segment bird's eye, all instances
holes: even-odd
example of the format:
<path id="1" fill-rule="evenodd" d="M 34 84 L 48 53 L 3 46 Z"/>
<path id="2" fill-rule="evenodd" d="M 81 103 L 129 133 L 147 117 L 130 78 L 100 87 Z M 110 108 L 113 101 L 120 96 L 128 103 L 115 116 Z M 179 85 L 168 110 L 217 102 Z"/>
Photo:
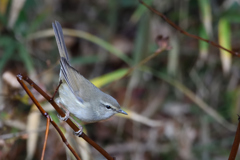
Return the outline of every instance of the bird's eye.
<path id="1" fill-rule="evenodd" d="M 112 108 L 108 105 L 106 105 L 107 110 L 108 109 L 110 109 Z"/>

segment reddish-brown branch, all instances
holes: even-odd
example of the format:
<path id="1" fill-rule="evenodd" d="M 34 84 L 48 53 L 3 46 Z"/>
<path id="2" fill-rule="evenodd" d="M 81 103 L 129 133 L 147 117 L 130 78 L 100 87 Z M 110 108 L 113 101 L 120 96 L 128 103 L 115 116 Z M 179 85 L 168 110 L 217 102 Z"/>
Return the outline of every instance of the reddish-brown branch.
<path id="1" fill-rule="evenodd" d="M 68 142 L 64 135 L 61 131 L 60 129 L 54 121 L 51 121 L 52 124 L 60 135 L 60 136 L 62 139 L 62 140 L 65 144 L 70 150 L 73 154 L 74 152 L 74 156 L 76 154 L 77 156 L 77 153 L 75 151 Z M 77 159 L 81 159 L 78 157 L 78 158 L 75 156 Z"/>
<path id="2" fill-rule="evenodd" d="M 58 90 L 62 83 L 62 79 L 61 81 L 60 79 L 59 84 L 56 89 L 52 97 L 53 101 L 56 94 L 58 91 Z"/>
<path id="3" fill-rule="evenodd" d="M 32 100 L 33 102 L 37 107 L 43 115 L 44 116 L 47 118 L 49 118 L 51 123 L 55 128 L 61 137 L 63 141 L 73 154 L 76 158 L 76 159 L 81 160 L 80 158 L 70 145 L 68 144 L 67 140 L 62 132 L 55 122 L 54 122 L 45 110 L 44 110 L 36 99 L 26 85 L 23 80 L 23 79 L 28 82 L 32 87 L 34 84 L 39 88 L 31 79 L 25 76 L 22 76 L 20 73 L 18 76 L 17 74 L 17 79 L 26 92 Z M 49 96 L 45 93 L 44 91 L 45 95 Z M 32 83 L 29 83 L 30 82 Z M 64 113 L 63 114 L 64 116 Z"/>
<path id="4" fill-rule="evenodd" d="M 238 122 L 239 120 L 237 131 L 236 132 L 234 141 L 232 147 L 228 160 L 235 160 L 237 152 L 239 147 L 240 139 L 240 118 L 238 115 Z"/>
<path id="5" fill-rule="evenodd" d="M 93 140 L 89 138 L 86 134 L 82 133 L 81 137 L 86 141 L 93 146 L 94 146 L 95 149 L 99 151 L 105 158 L 113 160 L 116 158 L 110 156 L 104 149 L 103 151 L 102 148 L 98 145 L 93 141 Z M 102 150 L 101 153 L 100 150 Z"/>
<path id="6" fill-rule="evenodd" d="M 20 74 L 18 76 L 17 74 L 17 79 L 22 86 L 25 90 L 34 103 L 38 108 L 42 114 L 46 117 L 48 116 L 48 113 L 43 109 L 27 87 L 25 83 L 22 81 L 24 80 L 27 82 L 40 93 L 43 97 L 49 101 L 61 117 L 64 117 L 65 115 L 65 114 L 61 109 L 49 95 L 45 92 L 28 77 Z M 112 157 L 102 148 L 98 145 L 86 135 L 87 134 L 82 133 L 81 137 L 85 140 L 97 150 L 106 158 L 109 160 L 114 160 L 114 157 Z M 55 122 L 51 119 L 50 120 L 51 124 L 54 126 L 60 135 L 62 139 L 62 140 L 71 151 L 77 159 L 80 159 L 76 153 L 67 141 L 67 140 L 63 134 L 60 129 Z M 71 128 L 76 132 L 80 129 L 70 120 L 72 119 L 67 119 L 67 121 L 66 121 Z"/>
<path id="7" fill-rule="evenodd" d="M 179 31 L 183 34 L 192 38 L 207 42 L 208 43 L 216 47 L 224 50 L 232 54 L 232 55 L 240 57 L 240 56 L 239 52 L 236 52 L 229 50 L 214 42 L 206 39 L 204 39 L 200 37 L 189 33 L 185 31 L 175 24 L 164 15 L 158 11 L 153 8 L 149 6 L 141 0 L 138 1 L 145 6 L 154 13 L 158 15 L 162 18 L 169 24 L 174 28 Z"/>
<path id="8" fill-rule="evenodd" d="M 44 156 L 46 148 L 47 141 L 48 137 L 49 129 L 50 120 L 50 116 L 47 116 L 47 120 L 46 129 L 44 143 L 42 153 L 41 160 L 45 159 L 44 158 Z"/>

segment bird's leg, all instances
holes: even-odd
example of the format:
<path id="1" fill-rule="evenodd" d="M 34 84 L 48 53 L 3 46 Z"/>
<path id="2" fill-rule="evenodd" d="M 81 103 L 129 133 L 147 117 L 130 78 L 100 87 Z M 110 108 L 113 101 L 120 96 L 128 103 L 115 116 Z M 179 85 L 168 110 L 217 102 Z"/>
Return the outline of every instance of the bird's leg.
<path id="1" fill-rule="evenodd" d="M 62 109 L 65 113 L 65 116 L 63 117 L 58 114 L 57 115 L 59 119 L 63 121 L 67 121 L 67 120 L 70 116 L 69 117 L 70 113 L 64 106 L 61 102 L 60 98 L 57 98 L 55 101 Z"/>
<path id="2" fill-rule="evenodd" d="M 74 135 L 81 136 L 82 132 L 83 132 L 83 128 L 76 120 L 71 117 L 68 117 L 78 126 L 79 130 L 73 133 Z"/>
<path id="3" fill-rule="evenodd" d="M 58 90 L 62 83 L 62 80 L 60 80 L 58 85 L 51 99 L 53 100 Z"/>
<path id="4" fill-rule="evenodd" d="M 67 121 L 67 120 L 70 116 L 69 117 L 70 113 L 61 103 L 61 101 L 60 103 L 58 99 L 57 101 L 57 103 L 65 112 L 65 116 L 63 117 L 58 114 L 57 115 L 59 119 L 63 121 Z"/>

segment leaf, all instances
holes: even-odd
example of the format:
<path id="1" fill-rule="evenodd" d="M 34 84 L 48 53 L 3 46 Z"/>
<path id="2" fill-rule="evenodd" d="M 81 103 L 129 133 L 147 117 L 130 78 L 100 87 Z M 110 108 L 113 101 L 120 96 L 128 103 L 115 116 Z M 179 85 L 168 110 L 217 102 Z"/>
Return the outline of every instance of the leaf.
<path id="1" fill-rule="evenodd" d="M 121 59 L 129 65 L 133 64 L 132 63 L 132 60 L 127 56 L 123 52 L 116 48 L 114 46 L 102 39 L 89 33 L 82 31 L 75 30 L 71 29 L 63 29 L 64 35 L 66 35 L 82 38 L 92 42 L 100 46 Z"/>
<path id="2" fill-rule="evenodd" d="M 0 36 L 0 48 L 2 46 L 3 47 L 3 46 L 8 46 L 9 45 L 9 47 L 12 46 L 12 44 L 14 40 L 10 37 L 9 36 Z M 9 44 L 10 44 L 10 45 Z"/>
<path id="3" fill-rule="evenodd" d="M 95 86 L 99 88 L 118 79 L 119 79 L 125 75 L 127 73 L 128 69 L 120 69 L 115 71 L 101 76 L 93 79 L 91 81 Z"/>
<path id="4" fill-rule="evenodd" d="M 36 150 L 38 139 L 39 132 L 32 132 L 35 131 L 40 128 L 39 127 L 41 119 L 41 115 L 38 111 L 37 113 L 37 107 L 34 105 L 32 105 L 31 110 L 27 117 L 27 129 L 26 129 L 29 134 L 28 133 L 27 146 L 27 159 L 32 159 Z"/>
<path id="5" fill-rule="evenodd" d="M 136 23 L 138 22 L 144 13 L 148 10 L 145 6 L 142 5 L 138 5 L 137 9 L 135 10 L 130 19 L 131 22 Z M 146 0 L 146 4 L 151 5 L 152 4 L 152 0 L 148 0 L 147 2 Z"/>
<path id="6" fill-rule="evenodd" d="M 199 41 L 199 47 L 200 57 L 202 60 L 206 60 L 206 59 L 208 55 L 209 43 L 203 42 L 205 41 Z M 209 37 L 206 32 L 204 28 L 202 26 L 200 30 L 199 36 L 205 39 L 209 39 Z"/>
<path id="7" fill-rule="evenodd" d="M 221 18 L 218 25 L 218 32 L 219 40 L 219 44 L 225 48 L 231 50 L 231 37 L 230 35 L 231 33 L 229 21 L 225 18 Z M 223 70 L 223 71 L 225 74 L 229 73 L 231 66 L 232 57 L 230 53 L 221 49 L 220 48 L 221 55 L 221 59 Z"/>
<path id="8" fill-rule="evenodd" d="M 212 35 L 212 19 L 211 8 L 209 0 L 198 0 L 200 8 L 202 20 L 204 25 L 204 27 L 208 35 Z"/>
<path id="9" fill-rule="evenodd" d="M 10 0 L 0 0 L 0 14 L 4 15 L 6 12 L 9 1 Z"/>
<path id="10" fill-rule="evenodd" d="M 37 16 L 31 24 L 30 24 L 27 34 L 29 34 L 36 30 L 38 27 L 39 29 L 39 27 L 43 22 L 48 15 L 49 13 L 45 11 L 46 12 L 44 12 Z"/>
<path id="11" fill-rule="evenodd" d="M 18 19 L 19 14 L 23 7 L 26 1 L 27 0 L 12 0 L 11 6 L 10 9 L 9 19 L 8 24 L 9 28 L 13 28 L 17 19 Z"/>
<path id="12" fill-rule="evenodd" d="M 113 54 L 124 61 L 126 63 L 130 66 L 132 65 L 132 59 L 130 58 L 124 53 L 115 47 L 111 44 L 106 41 L 91 34 L 86 32 L 72 29 L 63 29 L 63 31 L 64 35 L 76 37 L 84 39 L 89 41 L 97 45 L 98 45 L 106 50 L 112 54 Z M 47 30 L 41 31 L 40 31 L 30 35 L 28 35 L 28 40 L 30 40 L 34 39 L 50 37 L 50 36 L 54 35 L 54 33 L 52 29 Z"/>

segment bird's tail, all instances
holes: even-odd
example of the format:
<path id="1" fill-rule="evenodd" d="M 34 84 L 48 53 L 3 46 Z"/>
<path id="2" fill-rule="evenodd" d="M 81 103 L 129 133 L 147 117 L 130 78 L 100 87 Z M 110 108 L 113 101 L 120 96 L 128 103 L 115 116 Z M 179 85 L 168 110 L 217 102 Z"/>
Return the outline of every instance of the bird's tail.
<path id="1" fill-rule="evenodd" d="M 65 42 L 64 43 L 64 38 L 62 28 L 59 22 L 57 21 L 55 21 L 55 24 L 53 21 L 52 26 L 53 27 L 56 40 L 58 48 L 60 55 L 60 57 L 64 57 L 69 63 L 69 58 Z"/>

